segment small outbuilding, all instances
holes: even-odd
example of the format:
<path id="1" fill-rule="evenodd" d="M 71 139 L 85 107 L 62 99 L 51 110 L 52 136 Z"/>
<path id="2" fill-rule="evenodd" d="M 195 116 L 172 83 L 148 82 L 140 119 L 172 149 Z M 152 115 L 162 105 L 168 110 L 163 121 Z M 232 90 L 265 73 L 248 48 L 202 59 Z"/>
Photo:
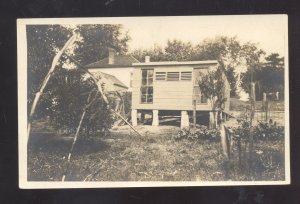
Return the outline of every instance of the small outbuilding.
<path id="1" fill-rule="evenodd" d="M 138 119 L 137 121 L 138 115 L 142 115 L 141 117 L 142 121 L 145 113 L 152 114 L 152 125 L 157 127 L 160 123 L 159 118 L 169 115 L 173 115 L 181 118 L 181 127 L 189 126 L 189 120 L 192 116 L 193 110 L 196 109 L 196 115 L 206 115 L 210 122 L 209 117 L 212 117 L 212 107 L 209 101 L 201 91 L 198 84 L 198 80 L 201 75 L 200 73 L 207 73 L 208 69 L 216 68 L 219 64 L 216 60 L 202 61 L 188 61 L 180 62 L 176 61 L 158 62 L 151 62 L 147 56 L 144 63 L 133 63 L 132 92 L 132 124 L 137 126 Z M 225 83 L 223 88 L 224 94 L 227 99 L 224 109 L 229 110 L 230 87 L 224 73 L 223 75 Z"/>

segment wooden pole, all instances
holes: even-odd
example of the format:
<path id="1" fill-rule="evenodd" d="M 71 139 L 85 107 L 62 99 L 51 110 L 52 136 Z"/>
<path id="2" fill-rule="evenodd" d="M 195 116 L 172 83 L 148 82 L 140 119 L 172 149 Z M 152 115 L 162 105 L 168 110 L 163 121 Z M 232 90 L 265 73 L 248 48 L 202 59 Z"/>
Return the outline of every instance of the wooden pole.
<path id="1" fill-rule="evenodd" d="M 253 133 L 253 122 L 255 114 L 255 83 L 253 82 L 251 82 L 251 90 L 250 94 L 251 104 L 250 124 L 249 141 L 249 166 L 250 174 L 252 174 L 253 162 Z"/>
<path id="2" fill-rule="evenodd" d="M 242 167 L 242 160 L 241 155 L 242 157 L 241 153 L 242 155 L 241 146 L 241 137 L 238 135 L 235 136 L 237 141 L 238 156 L 239 169 L 243 168 Z"/>
<path id="3" fill-rule="evenodd" d="M 193 103 L 193 128 L 196 129 L 196 101 L 194 98 Z"/>
<path id="4" fill-rule="evenodd" d="M 228 145 L 227 140 L 228 134 L 227 136 L 228 132 L 227 133 L 226 128 L 224 122 L 221 122 L 219 127 L 220 129 L 221 140 L 221 144 L 223 152 L 223 153 L 226 157 L 227 159 L 229 158 L 228 151 Z"/>
<path id="5" fill-rule="evenodd" d="M 62 181 L 65 181 L 66 174 L 68 170 L 70 161 L 74 147 L 77 140 L 78 136 L 82 123 L 83 120 L 85 116 L 86 112 L 86 111 L 85 109 L 81 117 L 79 124 L 77 128 L 76 133 L 74 137 L 74 138 L 70 151 L 68 155 L 67 161 L 68 163 L 67 165 L 67 169 L 62 178 Z"/>
<path id="6" fill-rule="evenodd" d="M 27 143 L 28 143 L 30 135 L 31 126 L 32 120 L 32 118 L 35 112 L 36 108 L 36 107 L 45 88 L 49 80 L 52 75 L 59 60 L 68 47 L 72 45 L 76 40 L 78 36 L 76 35 L 78 34 L 74 34 L 65 44 L 61 50 L 56 54 L 52 62 L 52 63 L 51 67 L 46 76 L 41 86 L 40 90 L 36 93 L 31 109 L 28 120 L 27 131 Z"/>
<path id="7" fill-rule="evenodd" d="M 70 162 L 74 147 L 75 147 L 76 142 L 78 138 L 79 133 L 82 125 L 83 120 L 86 114 L 87 110 L 92 104 L 95 101 L 96 97 L 96 95 L 90 102 L 91 95 L 92 94 L 90 94 L 87 101 L 88 101 L 88 103 L 85 107 L 83 111 L 82 115 L 80 119 L 80 121 L 77 127 L 77 128 L 73 141 L 71 148 L 68 155 L 67 162 L 67 167 L 65 172 L 62 178 L 62 181 L 65 181 L 66 174 L 68 171 Z"/>

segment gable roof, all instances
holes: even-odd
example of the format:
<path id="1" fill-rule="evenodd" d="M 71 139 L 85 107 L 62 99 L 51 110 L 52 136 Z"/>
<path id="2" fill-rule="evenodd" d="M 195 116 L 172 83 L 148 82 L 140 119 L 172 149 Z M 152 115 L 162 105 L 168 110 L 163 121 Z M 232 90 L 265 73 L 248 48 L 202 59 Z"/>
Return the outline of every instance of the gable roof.
<path id="1" fill-rule="evenodd" d="M 108 61 L 108 57 L 105 58 L 96 62 L 86 65 L 86 68 L 108 68 L 125 67 L 131 67 L 133 63 L 139 63 L 139 61 L 132 56 L 130 55 L 115 55 L 114 58 L 114 62 L 113 64 L 109 64 Z"/>
<path id="2" fill-rule="evenodd" d="M 102 76 L 106 79 L 110 81 L 115 85 L 120 87 L 128 89 L 128 87 L 116 77 L 112 75 L 106 73 L 100 72 L 94 72 L 93 74 L 96 78 L 100 78 L 100 76 Z"/>

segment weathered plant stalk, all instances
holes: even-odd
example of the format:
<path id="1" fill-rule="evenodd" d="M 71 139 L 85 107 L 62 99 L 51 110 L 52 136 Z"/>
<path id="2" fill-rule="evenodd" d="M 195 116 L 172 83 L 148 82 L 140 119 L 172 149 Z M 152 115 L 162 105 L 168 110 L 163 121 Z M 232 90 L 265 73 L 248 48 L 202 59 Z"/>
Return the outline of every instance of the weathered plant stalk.
<path id="1" fill-rule="evenodd" d="M 92 99 L 90 103 L 89 100 L 90 102 L 91 93 L 88 98 L 88 103 L 85 107 L 79 123 L 75 134 L 71 148 L 68 155 L 67 162 L 67 167 L 65 172 L 62 178 L 62 181 L 65 181 L 66 174 L 68 171 L 70 162 L 74 147 L 75 147 L 76 142 L 78 138 L 78 137 L 82 124 L 84 118 L 88 109 L 92 104 L 95 100 L 96 99 L 96 95 L 93 100 Z"/>
<path id="2" fill-rule="evenodd" d="M 27 142 L 29 141 L 30 133 L 31 128 L 32 118 L 35 112 L 36 108 L 36 107 L 45 88 L 50 78 L 53 73 L 58 62 L 62 55 L 66 50 L 69 46 L 70 46 L 75 42 L 77 38 L 77 34 L 74 34 L 66 43 L 61 50 L 57 53 L 52 62 L 52 63 L 51 67 L 46 76 L 41 86 L 40 90 L 36 93 L 31 109 L 28 120 L 27 131 Z"/>

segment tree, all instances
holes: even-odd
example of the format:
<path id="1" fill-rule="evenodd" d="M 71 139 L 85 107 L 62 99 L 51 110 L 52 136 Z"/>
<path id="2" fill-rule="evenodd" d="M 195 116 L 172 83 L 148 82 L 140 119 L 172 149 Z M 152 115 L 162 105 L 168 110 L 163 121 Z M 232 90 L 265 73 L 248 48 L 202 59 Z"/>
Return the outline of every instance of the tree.
<path id="1" fill-rule="evenodd" d="M 165 55 L 165 52 L 163 48 L 159 46 L 155 45 L 153 46 L 155 47 L 148 49 L 137 49 L 131 52 L 131 55 L 135 57 L 135 58 L 141 62 L 143 62 L 145 60 L 145 56 L 150 56 L 151 61 L 166 61 L 167 59 Z"/>
<path id="2" fill-rule="evenodd" d="M 261 92 L 280 92 L 282 96 L 284 93 L 284 57 L 280 57 L 278 53 L 273 53 L 265 57 L 266 62 L 261 65 L 260 69 L 256 70 L 255 75 L 255 80 L 259 82 L 261 88 Z"/>
<path id="3" fill-rule="evenodd" d="M 168 40 L 167 45 L 165 49 L 165 54 L 167 62 L 168 61 L 188 61 L 192 59 L 194 51 L 194 49 L 191 43 L 189 42 L 184 42 L 180 40 L 175 39 L 173 40 Z"/>
<path id="4" fill-rule="evenodd" d="M 198 83 L 201 91 L 209 100 L 209 102 L 213 111 L 213 116 L 214 120 L 212 125 L 211 123 L 211 128 L 216 128 L 217 126 L 217 120 L 218 112 L 223 110 L 224 108 L 224 104 L 227 99 L 224 94 L 224 89 L 225 85 L 223 73 L 220 67 L 215 68 L 217 69 L 209 69 L 207 73 L 208 74 L 201 73 L 200 76 Z"/>
<path id="5" fill-rule="evenodd" d="M 236 95 L 237 89 L 241 89 L 248 86 L 249 84 L 247 80 L 241 80 L 248 75 L 247 71 L 260 67 L 261 59 L 264 55 L 264 51 L 258 48 L 258 45 L 250 42 L 245 43 L 241 43 L 236 36 L 232 37 L 224 36 L 215 36 L 217 37 L 204 39 L 194 46 L 189 42 L 184 42 L 180 40 L 168 40 L 166 47 L 162 48 L 157 46 L 153 49 L 137 50 L 133 51 L 132 55 L 141 61 L 144 61 L 144 56 L 149 55 L 153 61 L 178 61 L 201 60 L 217 60 L 219 63 L 221 68 L 227 76 L 231 89 L 231 95 Z"/>
<path id="6" fill-rule="evenodd" d="M 243 44 L 239 41 L 237 37 L 217 36 L 214 38 L 210 38 L 206 39 L 199 43 L 196 47 L 196 54 L 193 59 L 204 60 L 218 60 L 219 64 L 226 75 L 230 85 L 231 89 L 231 95 L 236 95 L 237 89 L 242 82 L 241 79 L 246 72 L 252 68 L 256 68 L 259 63 L 260 59 L 264 54 L 264 51 L 258 48 L 256 44 L 250 42 Z M 242 85 L 248 87 L 248 83 Z"/>
<path id="7" fill-rule="evenodd" d="M 242 55 L 246 61 L 247 67 L 247 68 L 246 72 L 242 73 L 241 75 L 243 78 L 242 88 L 248 93 L 250 93 L 250 86 L 251 82 L 255 82 L 257 81 L 256 77 L 255 77 L 258 70 L 263 66 L 262 59 L 262 58 L 265 54 L 265 52 L 257 47 L 257 45 L 253 43 L 248 42 L 243 45 L 242 54 Z"/>
<path id="8" fill-rule="evenodd" d="M 57 48 L 61 48 L 71 35 L 73 33 L 68 29 L 59 25 L 26 25 L 27 41 L 27 47 L 28 51 L 27 60 L 27 74 L 28 78 L 27 83 L 27 97 L 28 107 L 31 106 L 34 96 L 34 95 L 38 90 L 42 82 L 49 70 L 54 56 L 57 50 Z M 49 102 L 48 97 L 52 94 L 46 93 L 42 99 L 39 107 L 41 107 L 39 111 L 37 111 L 36 117 L 41 117 L 47 114 L 47 108 Z M 49 85 L 46 90 L 47 93 Z M 61 64 L 57 65 L 61 67 Z M 30 108 L 28 108 L 29 112 Z"/>
<path id="9" fill-rule="evenodd" d="M 272 53 L 266 57 L 265 58 L 266 61 L 265 66 L 266 67 L 273 69 L 283 69 L 284 67 L 284 57 L 278 57 L 281 56 L 277 53 Z"/>
<path id="10" fill-rule="evenodd" d="M 127 33 L 123 35 L 121 31 L 122 26 L 118 24 L 94 24 L 90 25 L 78 25 L 74 30 L 74 32 L 78 32 L 82 38 L 74 52 L 78 61 L 84 65 L 89 64 L 102 59 L 108 56 L 108 51 L 107 53 L 108 48 L 113 48 L 119 53 L 123 54 L 127 52 L 127 44 L 130 39 Z"/>
<path id="11" fill-rule="evenodd" d="M 58 49 L 63 46 L 67 39 L 75 32 L 80 34 L 81 40 L 75 44 L 72 48 L 68 50 L 68 54 L 79 60 L 83 64 L 94 62 L 107 54 L 107 47 L 113 47 L 120 52 L 126 52 L 127 47 L 128 35 L 121 36 L 121 25 L 79 25 L 74 28 L 57 25 L 31 25 L 27 27 L 28 53 L 28 107 L 30 107 L 34 96 L 50 67 L 53 58 Z M 68 58 L 62 57 L 45 90 L 40 103 L 37 108 L 37 118 L 45 116 L 50 116 L 52 122 L 58 128 L 74 130 L 78 123 L 87 99 L 87 95 L 95 89 L 95 85 L 91 81 L 84 73 L 78 70 L 76 65 L 71 62 Z M 86 116 L 87 120 L 83 122 L 86 130 L 90 127 L 95 127 L 93 131 L 101 130 L 105 130 L 111 126 L 111 119 L 110 112 L 103 101 L 99 100 L 95 100 L 94 104 L 89 108 L 94 109 L 87 112 Z"/>

